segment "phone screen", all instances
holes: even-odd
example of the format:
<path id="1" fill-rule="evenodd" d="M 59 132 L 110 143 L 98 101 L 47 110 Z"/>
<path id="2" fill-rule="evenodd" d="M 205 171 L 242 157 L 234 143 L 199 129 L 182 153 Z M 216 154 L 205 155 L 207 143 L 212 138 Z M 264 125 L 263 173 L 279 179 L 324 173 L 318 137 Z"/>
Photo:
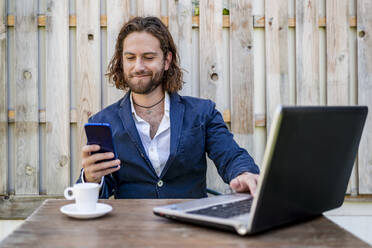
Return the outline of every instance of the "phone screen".
<path id="1" fill-rule="evenodd" d="M 98 162 L 103 162 L 112 160 L 117 159 L 117 156 L 113 140 L 112 135 L 111 127 L 109 123 L 86 123 L 84 127 L 85 127 L 85 131 L 87 136 L 87 145 L 91 145 L 96 144 L 100 146 L 100 150 L 95 152 L 92 152 L 92 154 L 99 153 L 111 152 L 114 153 L 114 158 L 100 161 Z"/>

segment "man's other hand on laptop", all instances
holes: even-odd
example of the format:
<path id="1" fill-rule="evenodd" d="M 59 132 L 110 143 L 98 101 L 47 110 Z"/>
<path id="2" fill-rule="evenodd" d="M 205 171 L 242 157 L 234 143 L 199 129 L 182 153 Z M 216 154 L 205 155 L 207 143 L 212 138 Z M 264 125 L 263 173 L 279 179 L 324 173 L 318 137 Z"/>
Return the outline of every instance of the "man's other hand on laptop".
<path id="1" fill-rule="evenodd" d="M 241 193 L 246 192 L 251 192 L 249 193 L 253 196 L 255 196 L 256 186 L 257 188 L 257 183 L 259 175 L 248 172 L 244 172 L 232 180 L 230 182 L 230 187 L 237 192 Z"/>

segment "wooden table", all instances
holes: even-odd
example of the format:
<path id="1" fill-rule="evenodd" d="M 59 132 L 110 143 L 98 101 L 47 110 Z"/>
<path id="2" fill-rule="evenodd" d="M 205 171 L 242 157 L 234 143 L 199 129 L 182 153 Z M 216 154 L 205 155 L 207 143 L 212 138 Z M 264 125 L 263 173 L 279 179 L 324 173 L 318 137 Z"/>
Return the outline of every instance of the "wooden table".
<path id="1" fill-rule="evenodd" d="M 107 215 L 97 219 L 83 220 L 72 219 L 64 215 L 59 211 L 59 207 L 72 202 L 64 200 L 47 200 L 16 230 L 1 243 L 0 247 L 132 247 L 229 247 L 354 247 L 371 247 L 324 217 L 319 217 L 308 222 L 273 230 L 257 235 L 241 237 L 234 233 L 227 232 L 176 222 L 153 215 L 152 210 L 154 206 L 173 203 L 182 200 L 144 200 L 99 200 L 114 207 L 112 212 Z"/>

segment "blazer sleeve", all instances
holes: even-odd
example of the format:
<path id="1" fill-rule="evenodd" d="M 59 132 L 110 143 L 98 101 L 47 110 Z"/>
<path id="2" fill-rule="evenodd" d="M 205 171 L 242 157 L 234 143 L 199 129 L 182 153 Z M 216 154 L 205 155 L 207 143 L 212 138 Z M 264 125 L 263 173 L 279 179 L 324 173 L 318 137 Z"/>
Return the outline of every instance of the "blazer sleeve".
<path id="1" fill-rule="evenodd" d="M 253 159 L 246 150 L 242 148 L 234 141 L 233 136 L 228 129 L 220 112 L 215 109 L 215 103 L 209 101 L 210 107 L 209 105 L 206 123 L 206 150 L 209 158 L 213 160 L 217 168 L 219 175 L 221 176 L 225 183 L 229 183 L 233 179 L 244 172 L 250 172 L 255 174 L 259 174 L 259 167 L 255 163 Z"/>

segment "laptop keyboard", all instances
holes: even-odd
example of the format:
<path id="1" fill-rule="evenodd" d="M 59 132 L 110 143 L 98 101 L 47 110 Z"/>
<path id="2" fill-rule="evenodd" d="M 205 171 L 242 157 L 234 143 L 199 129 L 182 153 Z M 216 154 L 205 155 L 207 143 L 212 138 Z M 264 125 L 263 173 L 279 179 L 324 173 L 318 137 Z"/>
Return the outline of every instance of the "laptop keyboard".
<path id="1" fill-rule="evenodd" d="M 217 217 L 224 218 L 228 218 L 244 214 L 249 213 L 252 205 L 253 198 L 248 199 L 229 203 L 227 203 L 216 205 L 209 207 L 192 211 L 187 212 L 187 213 Z"/>

